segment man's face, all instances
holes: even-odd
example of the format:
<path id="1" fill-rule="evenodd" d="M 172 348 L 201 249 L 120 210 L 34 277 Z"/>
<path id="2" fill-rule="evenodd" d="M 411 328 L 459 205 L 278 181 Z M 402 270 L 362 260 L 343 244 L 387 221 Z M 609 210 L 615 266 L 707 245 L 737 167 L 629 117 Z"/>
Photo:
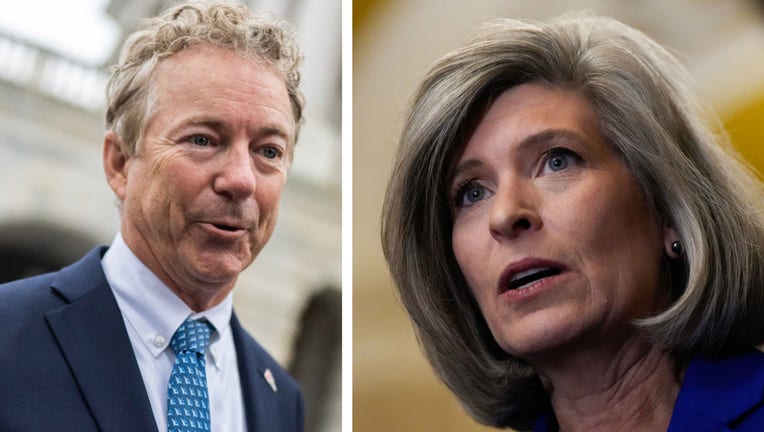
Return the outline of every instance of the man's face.
<path id="1" fill-rule="evenodd" d="M 232 289 L 238 274 L 250 265 L 272 234 L 276 221 L 279 198 L 286 179 L 295 128 L 289 97 L 283 79 L 259 62 L 220 48 L 192 47 L 163 60 L 154 73 L 152 83 L 154 92 L 148 104 L 149 115 L 135 156 L 126 159 L 121 167 L 114 168 L 109 151 L 109 134 L 106 141 L 105 162 L 110 184 L 122 202 L 122 233 L 127 243 L 140 259 L 188 304 L 198 310 L 214 305 Z M 110 163 L 116 174 L 110 174 Z"/>

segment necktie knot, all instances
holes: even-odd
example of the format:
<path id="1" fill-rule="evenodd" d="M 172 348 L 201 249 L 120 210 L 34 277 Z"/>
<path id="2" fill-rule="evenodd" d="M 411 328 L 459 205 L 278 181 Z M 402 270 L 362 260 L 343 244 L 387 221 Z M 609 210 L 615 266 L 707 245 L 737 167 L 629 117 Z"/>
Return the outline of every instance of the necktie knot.
<path id="1" fill-rule="evenodd" d="M 170 344 L 175 353 L 179 354 L 183 352 L 192 352 L 200 354 L 204 354 L 213 330 L 213 326 L 209 323 L 205 321 L 198 321 L 188 318 L 181 325 L 176 331 L 171 340 Z"/>

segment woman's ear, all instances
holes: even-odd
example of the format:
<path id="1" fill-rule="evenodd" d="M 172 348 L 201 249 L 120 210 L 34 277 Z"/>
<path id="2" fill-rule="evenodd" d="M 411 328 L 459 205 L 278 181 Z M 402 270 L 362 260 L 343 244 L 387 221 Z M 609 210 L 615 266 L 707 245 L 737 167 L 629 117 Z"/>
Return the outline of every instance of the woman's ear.
<path id="1" fill-rule="evenodd" d="M 104 169 L 108 183 L 120 202 L 124 201 L 127 182 L 127 165 L 128 157 L 124 151 L 121 140 L 114 131 L 107 131 L 104 137 L 103 160 Z"/>
<path id="2" fill-rule="evenodd" d="M 678 236 L 674 230 L 669 223 L 664 223 L 663 232 L 663 236 L 664 250 L 667 256 L 673 259 L 679 259 L 683 254 L 683 246 Z"/>

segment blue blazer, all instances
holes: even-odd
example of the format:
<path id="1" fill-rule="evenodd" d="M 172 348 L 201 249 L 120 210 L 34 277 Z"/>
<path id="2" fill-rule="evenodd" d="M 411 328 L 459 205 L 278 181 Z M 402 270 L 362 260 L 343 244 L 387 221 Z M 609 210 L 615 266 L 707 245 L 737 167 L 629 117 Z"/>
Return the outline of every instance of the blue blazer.
<path id="1" fill-rule="evenodd" d="M 669 427 L 667 432 L 764 432 L 764 353 L 754 349 L 738 355 L 715 359 L 698 357 L 693 359 L 688 365 L 679 395 L 675 404 Z M 556 430 L 549 416 L 542 416 L 534 429 L 537 432 Z"/>
<path id="2" fill-rule="evenodd" d="M 732 431 L 757 432 L 764 431 L 764 354 L 757 350 L 751 350 L 740 355 L 716 359 L 696 358 L 688 365 L 683 384 L 677 399 L 668 432 L 712 432 Z"/>
<path id="3" fill-rule="evenodd" d="M 120 310 L 102 270 L 101 257 L 107 248 L 101 247 L 93 250 L 76 263 L 57 272 L 0 285 L 0 432 L 51 431 L 105 431 L 111 432 L 158 431 Z M 248 431 L 266 432 L 279 431 L 299 432 L 303 430 L 303 407 L 299 387 L 242 327 L 234 314 L 230 323 L 236 349 Z M 269 368 L 277 384 L 277 391 L 273 391 L 262 375 Z"/>

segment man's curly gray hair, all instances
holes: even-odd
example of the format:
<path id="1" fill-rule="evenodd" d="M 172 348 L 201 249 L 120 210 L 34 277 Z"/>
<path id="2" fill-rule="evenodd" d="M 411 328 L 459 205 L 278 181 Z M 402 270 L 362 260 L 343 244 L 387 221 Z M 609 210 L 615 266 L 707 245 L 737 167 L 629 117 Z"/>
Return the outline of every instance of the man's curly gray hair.
<path id="1" fill-rule="evenodd" d="M 302 123 L 303 96 L 299 87 L 300 79 L 299 67 L 302 61 L 302 54 L 296 42 L 294 31 L 288 23 L 265 16 L 253 15 L 246 6 L 222 3 L 192 2 L 172 7 L 157 17 L 145 20 L 139 29 L 129 36 L 123 46 L 117 62 L 111 69 L 107 87 L 106 129 L 117 133 L 128 156 L 134 155 L 137 151 L 145 123 L 149 115 L 152 74 L 161 60 L 189 47 L 204 45 L 225 48 L 262 62 L 283 77 L 289 95 L 297 131 Z"/>

